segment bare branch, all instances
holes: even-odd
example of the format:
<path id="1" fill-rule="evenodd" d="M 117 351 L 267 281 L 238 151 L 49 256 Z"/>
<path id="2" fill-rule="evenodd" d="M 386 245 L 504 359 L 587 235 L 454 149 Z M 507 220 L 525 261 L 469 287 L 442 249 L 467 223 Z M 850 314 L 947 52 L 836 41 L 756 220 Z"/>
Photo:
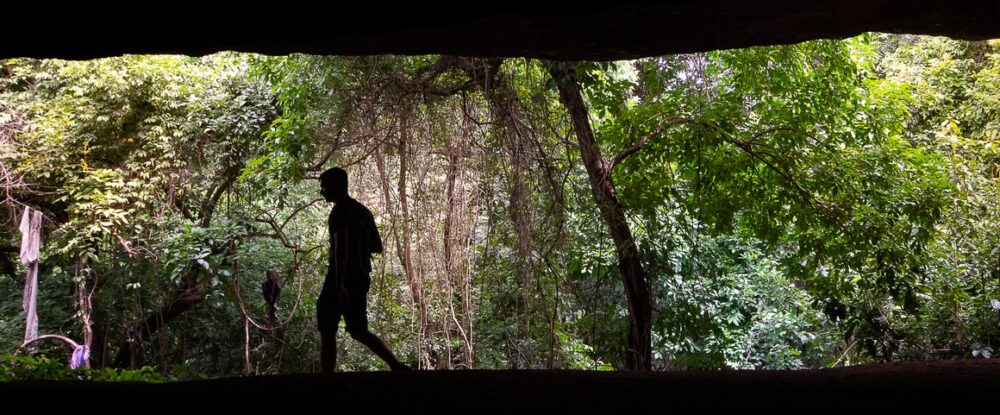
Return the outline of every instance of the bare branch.
<path id="1" fill-rule="evenodd" d="M 289 215 L 282 223 L 280 227 L 282 230 L 286 226 L 288 222 L 294 218 L 298 213 L 307 208 L 312 206 L 318 202 L 324 201 L 324 198 L 316 198 L 305 204 L 294 209 Z"/>
<path id="2" fill-rule="evenodd" d="M 735 146 L 753 158 L 763 163 L 770 169 L 782 177 L 787 184 L 795 189 L 798 194 L 808 203 L 817 205 L 831 213 L 836 213 L 836 209 L 828 203 L 821 200 L 803 187 L 787 169 L 782 168 L 772 162 L 768 156 L 775 157 L 775 155 L 755 150 L 753 143 L 736 139 L 718 127 L 706 124 L 707 127 L 711 128 L 720 134 L 723 140 Z M 776 131 L 780 129 L 771 129 Z"/>
<path id="3" fill-rule="evenodd" d="M 18 349 L 14 353 L 15 356 L 21 348 L 23 349 L 36 342 L 43 340 L 57 340 L 62 342 L 69 346 L 72 350 L 78 347 L 78 343 L 67 337 L 60 335 L 49 334 L 39 336 L 31 340 L 27 341 L 20 345 Z"/>
<path id="4" fill-rule="evenodd" d="M 696 124 L 700 122 L 691 118 L 681 117 L 668 117 L 659 123 L 656 128 L 641 137 L 636 144 L 622 151 L 613 158 L 609 168 L 609 172 L 613 170 L 616 166 L 626 158 L 640 151 L 645 144 L 649 139 L 662 133 L 671 127 L 682 124 Z"/>

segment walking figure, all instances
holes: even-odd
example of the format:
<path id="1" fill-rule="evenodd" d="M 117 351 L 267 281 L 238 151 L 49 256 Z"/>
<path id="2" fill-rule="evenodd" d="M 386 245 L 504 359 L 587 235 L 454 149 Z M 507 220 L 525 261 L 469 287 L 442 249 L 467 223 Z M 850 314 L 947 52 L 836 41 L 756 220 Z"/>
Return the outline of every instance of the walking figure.
<path id="1" fill-rule="evenodd" d="M 336 336 L 341 316 L 345 319 L 347 333 L 355 340 L 363 344 L 388 364 L 391 370 L 411 370 L 408 366 L 400 362 L 378 337 L 368 330 L 367 297 L 370 287 L 371 255 L 383 252 L 382 241 L 370 210 L 362 204 L 348 195 L 348 177 L 345 170 L 338 168 L 330 168 L 320 175 L 321 193 L 327 202 L 335 203 L 328 220 L 330 244 L 328 268 L 322 291 L 317 301 L 317 318 L 321 339 L 321 367 L 323 373 L 330 373 L 336 370 L 337 351 Z"/>

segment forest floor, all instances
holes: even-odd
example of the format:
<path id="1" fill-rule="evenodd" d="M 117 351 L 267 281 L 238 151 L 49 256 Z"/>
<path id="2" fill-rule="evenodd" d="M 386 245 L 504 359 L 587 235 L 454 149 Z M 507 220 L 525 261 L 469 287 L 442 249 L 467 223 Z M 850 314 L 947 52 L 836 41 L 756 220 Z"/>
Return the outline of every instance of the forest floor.
<path id="1" fill-rule="evenodd" d="M 784 412 L 807 413 L 958 413 L 963 412 L 996 413 L 1000 408 L 1000 359 L 981 359 L 877 364 L 831 369 L 787 371 L 677 371 L 648 373 L 567 371 L 434 371 L 272 375 L 157 384 L 56 381 L 29 381 L 0 383 L 0 398 L 7 409 L 21 408 L 16 402 L 30 402 L 31 409 L 95 409 L 100 412 L 157 413 L 198 413 L 215 407 L 229 413 L 260 413 L 283 414 L 303 411 L 334 414 L 367 411 L 374 413 L 547 413 L 561 415 L 584 413 L 765 413 Z"/>

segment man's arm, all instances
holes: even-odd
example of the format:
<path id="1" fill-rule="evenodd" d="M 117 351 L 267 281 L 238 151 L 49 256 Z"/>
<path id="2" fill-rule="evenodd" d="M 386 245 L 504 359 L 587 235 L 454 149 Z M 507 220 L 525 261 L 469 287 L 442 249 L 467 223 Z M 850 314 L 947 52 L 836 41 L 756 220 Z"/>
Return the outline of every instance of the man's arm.
<path id="1" fill-rule="evenodd" d="M 335 293 L 341 306 L 347 306 L 346 276 L 347 270 L 349 242 L 349 232 L 346 226 L 335 233 L 333 245 L 331 248 L 333 251 L 333 261 L 332 268 L 333 272 Z"/>
<path id="2" fill-rule="evenodd" d="M 365 224 L 366 248 L 367 252 L 364 254 L 378 254 L 383 253 L 383 243 L 381 239 L 379 231 L 375 222 L 373 214 L 365 207 L 365 217 L 364 215 Z"/>

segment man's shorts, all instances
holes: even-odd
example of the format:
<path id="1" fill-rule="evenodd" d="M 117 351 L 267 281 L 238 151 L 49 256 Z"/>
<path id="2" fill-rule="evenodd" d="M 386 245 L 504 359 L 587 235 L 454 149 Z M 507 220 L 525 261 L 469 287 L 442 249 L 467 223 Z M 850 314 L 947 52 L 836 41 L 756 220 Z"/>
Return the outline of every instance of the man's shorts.
<path id="1" fill-rule="evenodd" d="M 348 300 L 347 308 L 339 306 L 336 301 L 336 294 L 324 292 L 319 296 L 316 307 L 319 332 L 334 332 L 338 330 L 340 319 L 342 315 L 346 323 L 346 329 L 348 333 L 359 331 L 367 331 L 368 327 L 367 310 L 367 295 L 370 288 L 370 281 L 367 277 L 346 285 Z"/>

